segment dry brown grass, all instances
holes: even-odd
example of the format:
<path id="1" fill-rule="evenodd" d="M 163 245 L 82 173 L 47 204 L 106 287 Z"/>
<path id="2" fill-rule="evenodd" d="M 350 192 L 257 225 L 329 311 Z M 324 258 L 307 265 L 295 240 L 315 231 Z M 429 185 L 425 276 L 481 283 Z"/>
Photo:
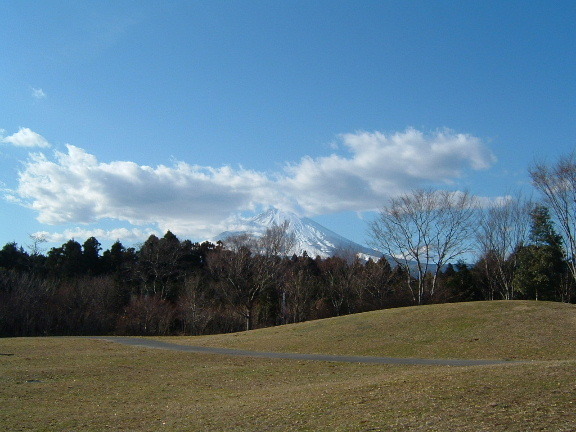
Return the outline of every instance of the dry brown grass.
<path id="1" fill-rule="evenodd" d="M 383 310 L 328 319 L 239 333 L 200 337 L 166 338 L 172 342 L 193 345 L 216 346 L 267 351 L 433 358 L 562 360 L 567 359 L 576 359 L 576 305 L 550 302 L 522 301 L 491 301 L 434 305 Z"/>
<path id="2" fill-rule="evenodd" d="M 10 431 L 221 431 L 284 431 L 288 430 L 361 431 L 576 431 L 576 359 L 536 361 L 495 366 L 465 367 L 368 365 L 229 357 L 157 350 L 124 346 L 104 341 L 75 338 L 19 338 L 0 340 L 0 353 L 11 355 L 0 355 L 0 429 Z M 321 326 L 317 333 L 310 328 L 298 338 L 319 340 L 331 332 Z M 518 312 L 515 307 L 532 307 L 529 303 L 510 304 L 511 314 Z M 545 359 L 551 354 L 543 342 L 539 349 Z M 564 334 L 549 335 L 561 346 Z M 564 319 L 555 306 L 551 303 L 553 317 Z M 496 306 L 491 322 L 498 319 L 500 306 Z M 342 326 L 361 326 L 361 319 Z M 564 347 L 560 352 L 566 357 L 570 351 Z M 452 310 L 441 315 L 460 315 Z M 331 325 L 338 326 L 339 320 L 333 320 Z M 488 334 L 475 325 L 476 331 Z M 555 324 L 543 321 L 542 326 Z"/>

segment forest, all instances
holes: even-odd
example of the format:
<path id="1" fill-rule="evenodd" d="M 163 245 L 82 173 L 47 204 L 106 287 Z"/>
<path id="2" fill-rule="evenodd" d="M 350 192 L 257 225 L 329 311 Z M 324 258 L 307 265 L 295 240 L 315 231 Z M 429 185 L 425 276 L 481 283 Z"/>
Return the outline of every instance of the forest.
<path id="1" fill-rule="evenodd" d="M 363 260 L 348 251 L 326 258 L 289 254 L 292 240 L 286 224 L 271 227 L 260 237 L 241 235 L 217 243 L 182 240 L 169 231 L 161 238 L 153 235 L 136 248 L 126 247 L 118 240 L 104 252 L 97 238 L 91 237 L 81 243 L 73 239 L 43 252 L 41 238 L 31 236 L 31 244 L 25 248 L 14 242 L 6 243 L 0 251 L 0 336 L 73 335 L 172 335 L 179 334 L 196 335 L 239 331 L 380 309 L 422 304 L 465 301 L 526 299 L 569 302 L 576 302 L 576 242 L 574 238 L 574 210 L 576 191 L 576 164 L 573 157 L 565 157 L 552 166 L 536 165 L 530 171 L 534 184 L 544 197 L 539 203 L 518 195 L 491 206 L 481 205 L 468 193 L 451 194 L 432 190 L 416 190 L 389 201 L 369 227 L 373 245 L 385 254 L 383 258 Z"/>

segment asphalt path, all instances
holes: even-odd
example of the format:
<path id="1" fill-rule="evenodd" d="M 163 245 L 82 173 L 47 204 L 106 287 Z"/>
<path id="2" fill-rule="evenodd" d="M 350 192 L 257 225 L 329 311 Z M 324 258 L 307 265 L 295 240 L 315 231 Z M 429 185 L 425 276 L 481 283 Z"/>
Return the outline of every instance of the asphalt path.
<path id="1" fill-rule="evenodd" d="M 472 366 L 506 364 L 513 361 L 501 360 L 446 359 L 397 358 L 391 357 L 356 356 L 344 355 L 314 354 L 271 352 L 264 352 L 234 349 L 185 345 L 170 343 L 146 338 L 115 336 L 99 336 L 90 338 L 123 344 L 132 346 L 185 352 L 234 356 L 254 357 L 272 359 L 281 359 L 336 362 L 376 364 L 411 365 L 432 365 L 455 366 Z"/>

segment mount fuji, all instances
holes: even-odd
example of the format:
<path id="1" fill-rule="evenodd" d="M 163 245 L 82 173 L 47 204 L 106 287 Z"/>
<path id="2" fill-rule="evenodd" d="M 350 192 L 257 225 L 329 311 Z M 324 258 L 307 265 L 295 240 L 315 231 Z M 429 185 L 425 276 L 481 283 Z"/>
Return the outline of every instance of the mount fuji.
<path id="1" fill-rule="evenodd" d="M 365 260 L 370 258 L 377 260 L 381 257 L 382 253 L 354 242 L 307 218 L 300 218 L 296 214 L 275 209 L 271 209 L 250 219 L 240 219 L 236 225 L 243 228 L 232 231 L 226 231 L 215 237 L 214 241 L 220 240 L 224 242 L 228 238 L 239 235 L 247 234 L 259 237 L 263 235 L 268 228 L 281 225 L 287 221 L 288 225 L 287 234 L 293 235 L 295 240 L 294 245 L 289 254 L 301 255 L 305 252 L 312 258 L 319 256 L 323 258 L 334 256 L 350 257 L 355 256 Z"/>

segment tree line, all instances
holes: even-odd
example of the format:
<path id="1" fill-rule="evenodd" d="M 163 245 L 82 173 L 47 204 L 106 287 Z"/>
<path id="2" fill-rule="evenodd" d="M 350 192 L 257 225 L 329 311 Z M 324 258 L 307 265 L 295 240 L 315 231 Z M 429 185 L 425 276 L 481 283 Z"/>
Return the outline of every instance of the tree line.
<path id="1" fill-rule="evenodd" d="M 373 245 L 386 254 L 386 258 L 362 260 L 345 250 L 331 258 L 289 255 L 295 240 L 289 233 L 287 223 L 269 228 L 261 238 L 242 234 L 219 243 L 182 241 L 169 231 L 162 238 L 152 235 L 137 248 L 125 247 L 119 240 L 104 252 L 97 238 L 91 237 L 81 244 L 73 239 L 44 253 L 37 238 L 26 250 L 14 242 L 8 243 L 0 250 L 0 336 L 128 334 L 138 335 L 201 334 L 229 332 L 394 307 L 431 303 L 503 299 L 528 299 L 576 302 L 576 224 L 576 162 L 568 156 L 552 166 L 535 165 L 530 172 L 536 188 L 542 192 L 543 201 L 537 202 L 517 196 L 490 206 L 481 206 L 470 194 L 428 190 L 416 190 L 390 200 L 369 227 Z"/>

